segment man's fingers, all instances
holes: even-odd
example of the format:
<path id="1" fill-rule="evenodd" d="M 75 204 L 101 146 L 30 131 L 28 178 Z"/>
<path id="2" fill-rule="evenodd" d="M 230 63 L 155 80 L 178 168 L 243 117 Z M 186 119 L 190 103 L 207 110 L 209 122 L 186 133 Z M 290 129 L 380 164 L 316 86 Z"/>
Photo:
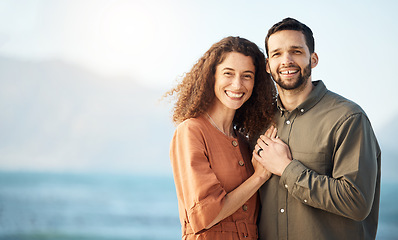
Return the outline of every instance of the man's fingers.
<path id="1" fill-rule="evenodd" d="M 272 140 L 277 143 L 284 144 L 285 144 L 281 139 L 277 137 L 278 138 L 273 138 Z"/>

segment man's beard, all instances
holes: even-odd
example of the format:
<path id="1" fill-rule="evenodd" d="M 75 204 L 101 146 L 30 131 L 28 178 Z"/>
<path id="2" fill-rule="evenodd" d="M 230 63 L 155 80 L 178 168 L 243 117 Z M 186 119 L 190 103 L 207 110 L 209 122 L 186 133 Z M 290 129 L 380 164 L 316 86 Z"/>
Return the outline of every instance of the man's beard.
<path id="1" fill-rule="evenodd" d="M 279 76 L 279 71 L 276 73 L 272 73 L 271 71 L 271 75 L 273 79 L 282 89 L 289 90 L 297 89 L 298 88 L 304 84 L 304 86 L 306 82 L 311 75 L 311 71 L 312 71 L 311 67 L 311 63 L 309 63 L 304 69 L 303 73 L 301 73 L 301 67 L 300 70 L 300 74 L 296 80 L 290 84 L 287 82 L 282 81 L 280 77 Z"/>

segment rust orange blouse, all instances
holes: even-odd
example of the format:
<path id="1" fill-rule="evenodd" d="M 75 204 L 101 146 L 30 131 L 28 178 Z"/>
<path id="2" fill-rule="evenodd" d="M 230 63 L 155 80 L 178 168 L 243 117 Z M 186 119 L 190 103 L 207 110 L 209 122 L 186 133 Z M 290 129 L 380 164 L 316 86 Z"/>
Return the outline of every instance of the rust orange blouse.
<path id="1" fill-rule="evenodd" d="M 251 162 L 251 152 L 245 138 L 239 134 L 237 138 L 231 138 L 216 129 L 205 117 L 201 117 L 189 119 L 178 125 L 171 143 L 170 154 L 178 200 L 179 214 L 182 230 L 182 239 L 253 239 L 257 239 L 257 229 L 256 222 L 259 208 L 258 195 L 254 195 L 233 214 L 211 228 L 207 230 L 205 229 L 219 213 L 223 205 L 225 195 L 237 187 L 252 175 L 254 171 Z"/>

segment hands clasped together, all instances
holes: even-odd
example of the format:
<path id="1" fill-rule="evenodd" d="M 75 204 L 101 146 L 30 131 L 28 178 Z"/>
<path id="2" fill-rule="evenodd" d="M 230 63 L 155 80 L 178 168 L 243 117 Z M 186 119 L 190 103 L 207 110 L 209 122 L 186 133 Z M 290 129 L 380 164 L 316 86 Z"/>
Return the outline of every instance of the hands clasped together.
<path id="1" fill-rule="evenodd" d="M 268 178 L 273 174 L 281 176 L 283 172 L 287 166 L 292 160 L 292 156 L 289 147 L 282 140 L 277 137 L 277 129 L 272 125 L 264 134 L 260 136 L 253 152 L 253 156 L 252 161 L 255 171 L 262 171 Z"/>

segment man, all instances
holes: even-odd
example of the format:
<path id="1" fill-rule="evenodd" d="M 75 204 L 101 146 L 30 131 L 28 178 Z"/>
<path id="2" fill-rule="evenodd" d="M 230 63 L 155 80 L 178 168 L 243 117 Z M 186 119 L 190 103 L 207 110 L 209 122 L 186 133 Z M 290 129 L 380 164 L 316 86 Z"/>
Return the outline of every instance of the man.
<path id="1" fill-rule="evenodd" d="M 273 240 L 278 239 L 340 239 L 375 239 L 377 230 L 380 188 L 380 164 L 381 152 L 368 118 L 363 110 L 356 104 L 326 89 L 322 81 L 311 81 L 311 71 L 318 63 L 318 57 L 314 50 L 314 42 L 312 31 L 307 26 L 292 18 L 287 18 L 271 27 L 265 41 L 267 56 L 267 71 L 276 83 L 279 95 L 277 103 L 278 110 L 275 120 L 278 131 L 278 138 L 270 138 L 263 136 L 257 141 L 255 158 L 274 174 L 260 189 L 262 207 L 259 225 L 259 239 Z"/>

